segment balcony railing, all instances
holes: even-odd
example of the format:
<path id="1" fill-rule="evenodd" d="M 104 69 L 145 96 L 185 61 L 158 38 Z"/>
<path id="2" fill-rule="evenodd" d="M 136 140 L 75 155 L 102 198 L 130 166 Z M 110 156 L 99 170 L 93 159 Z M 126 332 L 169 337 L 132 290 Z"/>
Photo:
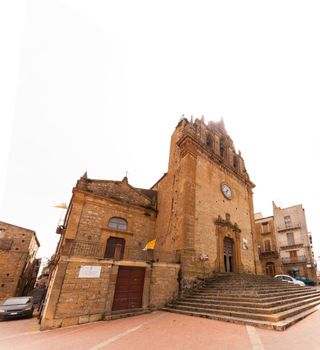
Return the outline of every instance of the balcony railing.
<path id="1" fill-rule="evenodd" d="M 175 251 L 151 250 L 143 250 L 140 248 L 136 249 L 130 248 L 125 247 L 123 256 L 120 254 L 115 253 L 113 260 L 128 260 L 150 262 L 159 262 L 176 263 L 180 261 L 179 252 Z M 83 257 L 88 257 L 102 259 L 107 259 L 105 256 L 105 252 L 106 248 L 105 244 L 101 244 L 93 242 L 83 241 L 75 241 L 67 240 L 61 250 L 61 255 L 69 255 Z"/>
<path id="2" fill-rule="evenodd" d="M 282 232 L 298 229 L 301 227 L 300 223 L 290 223 L 292 224 L 282 225 L 277 227 L 278 232 Z"/>
<path id="3" fill-rule="evenodd" d="M 271 229 L 263 229 L 265 230 L 261 230 L 260 233 L 262 235 L 264 235 L 272 233 Z"/>
<path id="4" fill-rule="evenodd" d="M 280 246 L 280 250 L 292 249 L 297 248 L 301 248 L 303 247 L 303 243 L 295 243 L 293 244 L 284 246 Z"/>
<path id="5" fill-rule="evenodd" d="M 294 257 L 282 258 L 281 260 L 283 265 L 292 264 L 306 263 L 307 262 L 307 258 L 304 256 L 300 256 L 298 257 Z"/>
<path id="6" fill-rule="evenodd" d="M 272 250 L 268 251 L 264 250 L 265 251 L 260 251 L 259 253 L 259 257 L 260 259 L 277 258 L 279 257 L 279 253 L 276 251 L 270 251 Z"/>

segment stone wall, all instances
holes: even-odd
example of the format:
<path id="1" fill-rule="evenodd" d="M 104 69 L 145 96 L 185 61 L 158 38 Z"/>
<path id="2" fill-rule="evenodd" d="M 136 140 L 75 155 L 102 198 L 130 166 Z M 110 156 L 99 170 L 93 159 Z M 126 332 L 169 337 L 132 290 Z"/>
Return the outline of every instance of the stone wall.
<path id="1" fill-rule="evenodd" d="M 125 239 L 125 259 L 137 259 L 141 258 L 143 252 L 142 250 L 148 241 L 154 239 L 154 230 L 156 218 L 156 214 L 152 211 L 148 211 L 144 208 L 122 203 L 111 199 L 98 197 L 89 193 L 82 193 L 75 189 L 73 197 L 72 205 L 64 238 L 70 240 L 75 244 L 78 242 L 85 242 L 88 246 L 95 245 L 98 249 L 96 255 L 91 257 L 104 257 L 104 253 L 108 238 L 111 236 Z M 119 217 L 125 219 L 128 225 L 127 230 L 119 230 L 108 228 L 108 222 L 113 217 Z"/>
<path id="2" fill-rule="evenodd" d="M 41 323 L 41 330 L 74 325 L 106 319 L 110 319 L 112 312 L 112 307 L 119 266 L 142 267 L 146 268 L 142 302 L 142 308 L 146 310 L 162 307 L 165 303 L 175 298 L 178 293 L 178 279 L 179 264 L 172 264 L 156 263 L 152 266 L 144 262 L 137 262 L 124 260 L 116 262 L 111 260 L 93 259 L 83 259 L 62 257 L 59 262 L 55 270 L 49 285 L 46 302 Z M 101 267 L 101 273 L 99 277 L 95 278 L 79 278 L 79 273 L 82 266 L 96 266 Z"/>
<path id="3" fill-rule="evenodd" d="M 180 268 L 179 264 L 158 263 L 154 263 L 152 267 L 151 275 L 150 296 L 150 308 L 160 308 L 164 306 L 168 301 L 175 299 L 178 295 L 179 290 L 178 273 Z"/>
<path id="4" fill-rule="evenodd" d="M 28 285 L 33 276 L 33 271 L 31 267 L 34 266 L 35 258 L 39 245 L 35 235 L 35 232 L 31 230 L 6 223 L 0 221 L 0 303 L 7 297 L 22 295 L 23 291 Z"/>
<path id="5" fill-rule="evenodd" d="M 108 304 L 112 303 L 109 291 L 112 272 L 112 263 L 106 260 L 102 261 L 97 259 L 88 259 L 66 258 L 62 257 L 58 264 L 50 282 L 48 290 L 46 303 L 41 324 L 41 329 L 55 328 L 96 321 L 104 318 L 105 310 L 109 308 Z M 82 266 L 90 266 L 101 267 L 101 272 L 99 278 L 79 278 L 79 273 Z"/>

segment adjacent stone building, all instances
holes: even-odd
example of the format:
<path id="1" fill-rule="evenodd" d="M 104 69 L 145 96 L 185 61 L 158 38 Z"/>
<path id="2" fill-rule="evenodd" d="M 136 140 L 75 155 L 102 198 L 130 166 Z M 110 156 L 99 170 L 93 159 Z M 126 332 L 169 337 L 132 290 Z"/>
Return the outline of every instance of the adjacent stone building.
<path id="1" fill-rule="evenodd" d="M 316 281 L 316 266 L 312 246 L 312 235 L 308 232 L 307 227 L 305 213 L 301 204 L 286 208 L 280 208 L 273 203 L 273 216 L 263 218 L 261 213 L 255 214 L 255 226 L 259 255 L 264 273 L 272 276 L 276 274 L 287 274 L 304 276 Z"/>
<path id="2" fill-rule="evenodd" d="M 181 119 L 171 137 L 168 171 L 149 189 L 136 188 L 130 185 L 126 177 L 121 181 L 100 180 L 90 179 L 85 173 L 74 187 L 64 224 L 56 229 L 61 236 L 55 256 L 55 266 L 51 275 L 45 307 L 42 314 L 41 329 L 70 325 L 111 318 L 120 313 L 141 312 L 161 307 L 180 293 L 197 284 L 200 279 L 216 272 L 233 272 L 262 273 L 254 232 L 254 216 L 252 194 L 253 184 L 250 180 L 240 152 L 236 152 L 232 140 L 225 130 L 223 121 L 205 124 L 204 120 Z"/>
<path id="3" fill-rule="evenodd" d="M 260 212 L 255 215 L 255 226 L 256 234 L 258 245 L 257 245 L 259 256 L 261 263 L 263 273 L 270 276 L 273 276 L 277 274 L 281 274 L 282 270 L 280 262 L 275 229 L 273 216 L 264 218 Z"/>
<path id="4" fill-rule="evenodd" d="M 316 280 L 316 268 L 314 260 L 313 252 L 311 248 L 310 233 L 308 233 L 305 212 L 301 204 L 285 208 L 280 208 L 273 203 L 274 225 L 275 223 L 277 244 L 279 249 L 279 255 L 283 273 L 297 273 L 297 274 L 311 279 Z"/>
<path id="5" fill-rule="evenodd" d="M 5 222 L 0 222 L 0 302 L 1 302 L 8 297 L 15 296 L 28 295 L 33 288 L 39 268 L 39 259 L 36 259 L 36 254 L 40 245 L 35 232 L 31 230 L 13 225 Z"/>

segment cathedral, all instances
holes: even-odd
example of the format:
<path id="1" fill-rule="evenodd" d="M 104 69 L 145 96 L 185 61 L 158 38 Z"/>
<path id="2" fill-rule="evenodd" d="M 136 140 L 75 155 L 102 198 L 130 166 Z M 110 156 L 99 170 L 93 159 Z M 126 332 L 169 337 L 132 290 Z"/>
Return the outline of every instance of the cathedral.
<path id="1" fill-rule="evenodd" d="M 136 188 L 129 184 L 127 176 L 120 181 L 90 179 L 85 173 L 76 183 L 63 225 L 56 229 L 60 236 L 41 319 L 41 329 L 60 327 L 146 312 L 160 308 L 185 291 L 197 285 L 199 281 L 218 272 L 234 272 L 256 274 L 262 274 L 254 230 L 253 191 L 254 185 L 250 179 L 240 152 L 236 152 L 232 139 L 227 133 L 223 121 L 205 123 L 203 119 L 189 120 L 182 118 L 174 130 L 171 139 L 168 170 L 150 189 Z"/>

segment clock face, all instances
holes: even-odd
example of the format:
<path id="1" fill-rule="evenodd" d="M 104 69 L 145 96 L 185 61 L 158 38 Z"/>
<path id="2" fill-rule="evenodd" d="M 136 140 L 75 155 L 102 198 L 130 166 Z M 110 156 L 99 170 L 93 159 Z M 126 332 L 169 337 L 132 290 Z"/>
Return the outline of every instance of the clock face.
<path id="1" fill-rule="evenodd" d="M 223 183 L 221 186 L 221 188 L 222 192 L 227 199 L 231 199 L 232 197 L 232 192 L 230 188 L 227 184 Z"/>

